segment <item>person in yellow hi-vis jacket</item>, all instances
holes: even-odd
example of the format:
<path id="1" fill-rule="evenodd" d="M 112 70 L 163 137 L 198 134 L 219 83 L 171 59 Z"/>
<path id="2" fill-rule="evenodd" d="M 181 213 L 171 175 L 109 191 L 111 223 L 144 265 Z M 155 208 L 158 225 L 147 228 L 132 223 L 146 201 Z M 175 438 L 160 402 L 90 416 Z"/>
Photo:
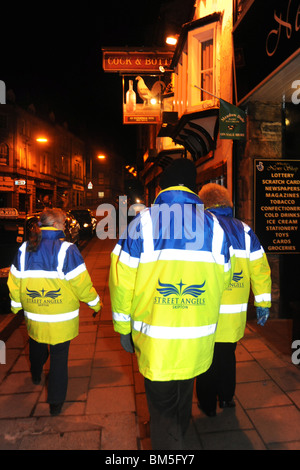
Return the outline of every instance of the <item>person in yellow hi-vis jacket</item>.
<path id="1" fill-rule="evenodd" d="M 220 309 L 220 314 L 216 332 L 214 358 L 212 365 L 207 372 L 197 377 L 196 382 L 196 388 L 199 408 L 209 416 L 215 416 L 217 400 L 221 408 L 235 406 L 234 397 L 236 381 L 236 370 L 235 351 L 237 343 L 244 335 L 246 324 L 250 287 L 254 295 L 254 304 L 256 308 L 258 324 L 263 326 L 269 316 L 269 309 L 271 305 L 271 273 L 265 252 L 253 230 L 243 222 L 233 217 L 233 205 L 228 190 L 222 186 L 214 183 L 210 183 L 203 186 L 199 194 L 207 210 L 217 217 L 219 222 L 230 238 L 234 251 L 236 259 L 234 274 L 232 282 L 228 289 L 223 293 Z"/>
<path id="2" fill-rule="evenodd" d="M 164 171 L 160 180 L 161 190 L 151 208 L 144 208 L 129 225 L 127 233 L 123 234 L 112 252 L 109 284 L 114 328 L 121 336 L 121 343 L 125 350 L 136 354 L 140 372 L 143 376 L 150 415 L 151 444 L 153 449 L 182 449 L 184 435 L 190 421 L 194 378 L 209 368 L 212 361 L 216 326 L 218 319 L 222 293 L 231 283 L 234 261 L 229 242 L 217 219 L 209 214 L 204 214 L 203 205 L 196 193 L 196 171 L 194 163 L 187 159 L 178 159 Z"/>
<path id="3" fill-rule="evenodd" d="M 50 368 L 48 388 L 48 399 L 51 415 L 56 415 L 60 413 L 66 396 L 68 381 L 68 354 L 70 341 L 78 335 L 79 327 L 79 310 L 80 302 L 86 302 L 95 313 L 101 310 L 102 303 L 93 285 L 80 252 L 74 244 L 64 241 L 64 235 L 65 213 L 59 209 L 45 209 L 40 216 L 40 227 L 35 227 L 28 240 L 21 245 L 11 266 L 8 281 L 11 300 L 11 312 L 16 313 L 23 308 L 29 339 L 29 354 L 33 384 L 40 383 L 43 366 L 47 359 L 50 351 Z"/>

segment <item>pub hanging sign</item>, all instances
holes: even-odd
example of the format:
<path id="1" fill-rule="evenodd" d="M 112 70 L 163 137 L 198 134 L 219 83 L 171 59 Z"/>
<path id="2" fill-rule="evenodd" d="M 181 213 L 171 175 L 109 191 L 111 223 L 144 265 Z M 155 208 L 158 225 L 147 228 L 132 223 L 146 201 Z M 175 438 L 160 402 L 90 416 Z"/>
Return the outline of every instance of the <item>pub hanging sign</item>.
<path id="1" fill-rule="evenodd" d="M 157 73 L 160 71 L 164 71 L 169 69 L 173 56 L 173 52 L 162 50 L 155 50 L 151 51 L 142 49 L 144 48 L 134 49 L 127 48 L 125 49 L 116 50 L 113 48 L 102 49 L 102 64 L 104 72 L 134 73 L 134 72 L 143 73 Z"/>
<path id="2" fill-rule="evenodd" d="M 254 161 L 254 230 L 266 252 L 270 254 L 300 254 L 300 160 L 280 160 L 258 159 Z"/>

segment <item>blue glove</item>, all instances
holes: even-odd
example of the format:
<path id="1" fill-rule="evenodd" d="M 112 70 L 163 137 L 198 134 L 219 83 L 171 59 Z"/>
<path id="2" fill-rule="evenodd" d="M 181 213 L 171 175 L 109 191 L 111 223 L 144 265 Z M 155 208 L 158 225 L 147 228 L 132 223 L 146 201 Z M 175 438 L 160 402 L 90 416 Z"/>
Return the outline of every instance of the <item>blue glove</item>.
<path id="1" fill-rule="evenodd" d="M 256 308 L 257 316 L 257 324 L 264 326 L 269 316 L 269 308 L 263 307 L 258 307 Z"/>
<path id="2" fill-rule="evenodd" d="M 134 348 L 132 338 L 130 333 L 126 335 L 122 335 L 121 333 L 120 338 L 121 344 L 124 350 L 131 353 L 134 353 Z"/>

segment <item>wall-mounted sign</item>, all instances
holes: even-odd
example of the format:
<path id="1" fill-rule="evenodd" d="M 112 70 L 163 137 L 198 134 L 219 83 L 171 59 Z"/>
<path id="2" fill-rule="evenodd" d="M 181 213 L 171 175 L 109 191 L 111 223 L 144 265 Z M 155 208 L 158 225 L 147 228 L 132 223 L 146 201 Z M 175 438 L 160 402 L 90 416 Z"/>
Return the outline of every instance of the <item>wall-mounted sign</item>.
<path id="1" fill-rule="evenodd" d="M 293 254 L 300 253 L 300 160 L 278 160 L 258 159 L 254 161 L 254 230 L 266 252 L 270 254 Z"/>
<path id="2" fill-rule="evenodd" d="M 224 139 L 243 140 L 246 138 L 246 116 L 244 111 L 237 107 L 221 99 L 220 100 L 219 125 L 220 139 Z"/>
<path id="3" fill-rule="evenodd" d="M 161 51 L 157 50 L 151 51 L 144 51 L 127 48 L 123 50 L 116 50 L 107 48 L 109 49 L 102 49 L 102 59 L 103 70 L 106 72 L 111 72 L 132 73 L 136 72 L 147 73 L 158 73 L 161 67 L 164 69 L 169 69 L 173 57 L 173 53 L 169 51 Z"/>

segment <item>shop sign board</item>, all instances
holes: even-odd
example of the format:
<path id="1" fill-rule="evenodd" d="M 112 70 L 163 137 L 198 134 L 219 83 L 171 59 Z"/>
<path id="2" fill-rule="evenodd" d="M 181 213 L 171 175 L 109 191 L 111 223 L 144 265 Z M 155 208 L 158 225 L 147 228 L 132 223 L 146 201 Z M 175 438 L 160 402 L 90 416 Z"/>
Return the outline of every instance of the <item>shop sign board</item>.
<path id="1" fill-rule="evenodd" d="M 155 50 L 151 51 L 135 50 L 131 50 L 129 47 L 123 50 L 102 49 L 102 64 L 104 72 L 109 72 L 132 73 L 136 72 L 145 73 L 159 73 L 160 68 L 169 69 L 173 57 L 173 53 L 169 51 L 163 51 Z"/>
<path id="2" fill-rule="evenodd" d="M 300 254 L 300 160 L 282 160 L 254 159 L 254 230 L 267 254 Z"/>
<path id="3" fill-rule="evenodd" d="M 170 79 L 170 74 L 164 72 L 170 72 L 170 67 L 173 56 L 173 52 L 161 49 L 153 50 L 147 50 L 143 48 L 127 48 L 117 50 L 113 48 L 104 48 L 102 51 L 102 63 L 104 72 L 114 72 L 122 74 L 123 84 L 123 124 L 157 124 L 161 122 L 162 112 L 162 96 Z"/>

